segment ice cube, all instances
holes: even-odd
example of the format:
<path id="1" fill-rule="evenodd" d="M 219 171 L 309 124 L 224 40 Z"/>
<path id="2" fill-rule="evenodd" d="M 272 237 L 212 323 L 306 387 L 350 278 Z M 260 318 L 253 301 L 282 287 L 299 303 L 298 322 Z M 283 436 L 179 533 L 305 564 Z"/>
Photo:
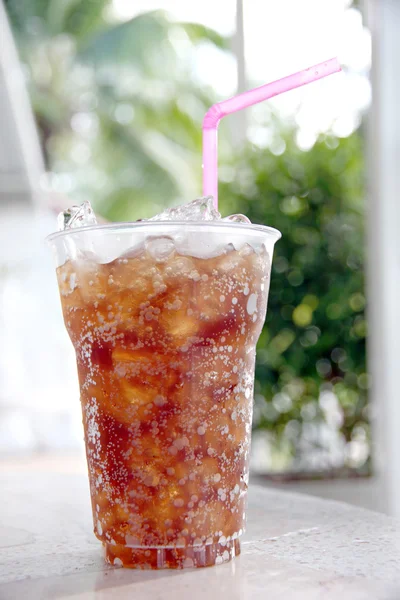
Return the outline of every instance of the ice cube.
<path id="1" fill-rule="evenodd" d="M 160 236 L 158 237 L 150 237 L 146 239 L 145 244 L 146 249 L 150 256 L 160 262 L 167 260 L 170 255 L 174 252 L 175 248 L 174 240 L 167 236 Z"/>
<path id="2" fill-rule="evenodd" d="M 139 230 L 132 232 L 132 236 L 122 235 L 109 236 L 105 237 L 102 230 L 94 231 L 86 240 L 82 240 L 80 249 L 81 253 L 89 252 L 95 254 L 97 263 L 104 264 L 111 262 L 118 258 L 123 259 L 135 258 L 146 249 L 150 256 L 158 262 L 166 261 L 176 249 L 178 254 L 200 258 L 209 258 L 221 255 L 226 251 L 226 242 L 221 240 L 221 234 L 208 231 L 206 236 L 189 235 L 183 227 L 181 232 L 175 233 L 174 238 L 166 236 L 152 236 L 146 239 L 146 233 Z M 246 224 L 251 222 L 246 216 L 239 214 L 228 216 L 222 219 L 220 213 L 214 208 L 212 196 L 208 196 L 196 199 L 184 205 L 167 209 L 159 214 L 145 221 L 150 222 L 155 221 L 217 222 L 240 223 Z M 58 221 L 59 231 L 98 224 L 90 202 L 86 201 L 80 206 L 73 206 L 59 214 Z M 229 236 L 236 250 L 240 250 L 244 243 L 240 231 L 237 235 L 230 231 Z"/>
<path id="3" fill-rule="evenodd" d="M 175 239 L 177 251 L 181 255 L 194 257 L 197 258 L 210 258 L 218 256 L 224 252 L 225 245 L 221 243 L 219 237 L 208 232 L 208 236 L 203 236 L 177 235 Z"/>
<path id="4" fill-rule="evenodd" d="M 141 243 L 131 246 L 122 254 L 121 254 L 117 257 L 122 260 L 132 258 L 136 258 L 143 254 L 145 247 L 145 245 L 142 241 Z"/>
<path id="5" fill-rule="evenodd" d="M 149 221 L 215 221 L 221 219 L 221 214 L 213 207 L 213 200 L 211 196 L 200 198 L 181 206 L 170 208 L 147 220 Z"/>
<path id="6" fill-rule="evenodd" d="M 242 256 L 245 256 L 254 255 L 256 251 L 255 250 L 250 244 L 246 243 L 240 248 L 239 254 Z"/>
<path id="7" fill-rule="evenodd" d="M 144 243 L 139 243 L 133 246 L 130 245 L 128 240 L 110 236 L 105 244 L 96 246 L 96 250 L 97 262 L 100 264 L 107 264 L 112 262 L 115 260 L 126 261 L 127 259 L 136 258 L 143 254 L 145 248 Z"/>
<path id="8" fill-rule="evenodd" d="M 97 225 L 97 220 L 93 210 L 89 201 L 86 201 L 80 206 L 75 205 L 59 214 L 57 221 L 59 231 L 80 227 L 93 225 Z"/>
<path id="9" fill-rule="evenodd" d="M 122 259 L 135 258 L 144 252 L 144 241 L 137 236 L 137 240 L 134 239 L 134 235 L 119 235 L 105 236 L 101 229 L 93 232 L 87 240 L 87 244 L 90 245 L 92 251 L 97 258 L 96 259 L 99 264 L 106 264 L 118 259 L 124 260 Z M 138 243 L 133 244 L 134 240 Z"/>
<path id="10" fill-rule="evenodd" d="M 224 221 L 222 222 L 242 223 L 251 223 L 251 222 L 245 215 L 241 214 L 233 214 L 235 215 L 230 215 L 220 220 Z"/>

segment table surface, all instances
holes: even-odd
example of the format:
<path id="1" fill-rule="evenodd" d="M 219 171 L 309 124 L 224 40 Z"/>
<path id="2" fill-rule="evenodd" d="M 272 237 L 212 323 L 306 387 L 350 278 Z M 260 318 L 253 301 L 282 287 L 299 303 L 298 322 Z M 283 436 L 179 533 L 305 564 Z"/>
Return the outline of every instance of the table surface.
<path id="1" fill-rule="evenodd" d="M 340 503 L 250 485 L 248 525 L 242 544 L 242 555 L 231 562 L 216 567 L 178 571 L 139 571 L 109 567 L 103 563 L 101 546 L 92 533 L 88 486 L 84 473 L 58 472 L 54 469 L 40 470 L 7 469 L 0 473 L 0 600 L 54 600 L 60 598 L 79 600 L 99 599 L 182 600 L 213 599 L 225 597 L 231 600 L 257 599 L 324 600 L 400 600 L 400 522 L 383 515 Z"/>

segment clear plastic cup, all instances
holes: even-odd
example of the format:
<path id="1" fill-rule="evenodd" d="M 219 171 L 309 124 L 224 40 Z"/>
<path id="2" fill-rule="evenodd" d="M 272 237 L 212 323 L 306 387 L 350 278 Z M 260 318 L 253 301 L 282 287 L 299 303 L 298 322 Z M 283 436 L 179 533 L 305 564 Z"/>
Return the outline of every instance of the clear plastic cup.
<path id="1" fill-rule="evenodd" d="M 265 319 L 273 247 L 280 235 L 278 231 L 264 226 L 215 222 L 144 222 L 80 228 L 54 234 L 49 238 L 56 257 L 58 280 L 65 323 L 76 352 L 95 534 L 104 545 L 106 562 L 127 567 L 159 569 L 208 566 L 225 562 L 240 552 L 239 539 L 244 530 L 248 479 L 256 344 Z"/>

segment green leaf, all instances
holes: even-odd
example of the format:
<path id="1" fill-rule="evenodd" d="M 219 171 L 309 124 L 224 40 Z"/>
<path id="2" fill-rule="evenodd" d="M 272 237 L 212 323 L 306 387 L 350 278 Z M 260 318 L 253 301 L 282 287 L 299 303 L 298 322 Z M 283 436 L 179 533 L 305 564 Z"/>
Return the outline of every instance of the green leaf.
<path id="1" fill-rule="evenodd" d="M 163 65 L 175 55 L 172 45 L 168 38 L 168 35 L 171 25 L 162 10 L 142 14 L 126 22 L 110 27 L 105 31 L 101 32 L 83 46 L 78 55 L 80 60 L 92 63 L 97 66 L 104 65 L 113 65 L 117 67 L 124 65 L 136 66 L 142 71 L 148 70 L 153 71 L 155 61 Z"/>
<path id="2" fill-rule="evenodd" d="M 196 43 L 205 41 L 213 44 L 217 47 L 224 50 L 230 50 L 231 38 L 227 36 L 223 36 L 214 30 L 203 25 L 198 23 L 193 23 L 183 22 L 179 24 L 184 30 L 192 42 Z"/>
<path id="3" fill-rule="evenodd" d="M 109 5 L 110 0 L 52 0 L 49 6 L 48 19 L 52 24 L 52 31 L 57 31 L 60 33 L 68 33 L 74 37 L 78 43 L 86 43 L 87 38 L 92 36 L 100 30 L 107 27 L 104 17 L 105 8 Z"/>

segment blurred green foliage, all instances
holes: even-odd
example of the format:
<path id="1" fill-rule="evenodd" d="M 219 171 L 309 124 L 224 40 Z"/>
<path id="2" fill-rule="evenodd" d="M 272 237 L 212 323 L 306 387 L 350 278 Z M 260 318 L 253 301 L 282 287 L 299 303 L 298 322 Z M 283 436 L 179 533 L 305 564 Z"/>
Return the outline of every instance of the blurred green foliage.
<path id="1" fill-rule="evenodd" d="M 321 454 L 325 457 L 316 463 L 317 469 L 350 466 L 365 470 L 367 457 L 366 444 L 369 438 L 367 394 L 369 379 L 366 373 L 366 334 L 364 283 L 364 165 L 361 137 L 357 132 L 344 140 L 325 135 L 309 152 L 300 151 L 295 145 L 293 132 L 287 132 L 283 137 L 287 149 L 279 156 L 257 149 L 243 156 L 232 181 L 221 185 L 220 196 L 224 212 L 243 212 L 254 222 L 271 224 L 282 232 L 282 238 L 276 245 L 273 263 L 267 320 L 259 342 L 257 357 L 255 423 L 258 428 L 271 430 L 270 441 L 280 444 L 285 439 L 286 467 L 292 469 L 299 465 L 304 469 L 302 453 L 308 456 Z M 326 447 L 330 443 L 341 449 L 345 459 L 330 462 Z"/>
<path id="2" fill-rule="evenodd" d="M 89 198 L 99 213 L 112 220 L 137 219 L 153 214 L 172 202 L 183 202 L 199 193 L 201 172 L 200 154 L 201 142 L 201 122 L 206 110 L 215 99 L 213 92 L 194 80 L 193 74 L 196 51 L 207 43 L 223 52 L 229 46 L 229 41 L 206 27 L 196 24 L 180 24 L 172 22 L 162 10 L 143 14 L 126 22 L 115 22 L 109 12 L 110 2 L 106 0 L 67 0 L 8 0 L 7 5 L 21 58 L 26 68 L 26 76 L 49 170 L 54 173 L 51 184 L 56 190 L 72 196 L 77 203 Z"/>
<path id="3" fill-rule="evenodd" d="M 254 222 L 269 224 L 281 230 L 283 237 L 276 247 L 272 273 L 268 316 L 258 345 L 254 426 L 263 434 L 271 457 L 266 468 L 278 470 L 316 470 L 349 467 L 363 471 L 368 468 L 369 444 L 367 393 L 369 383 L 365 361 L 365 340 L 367 333 L 364 290 L 364 199 L 362 138 L 358 132 L 343 140 L 326 135 L 307 153 L 295 146 L 295 128 L 278 122 L 266 105 L 265 121 L 274 132 L 274 147 L 281 151 L 248 147 L 233 153 L 228 129 L 223 123 L 220 146 L 221 170 L 220 201 L 223 214 L 242 212 Z M 110 220 L 128 220 L 150 216 L 167 206 L 198 197 L 200 187 L 201 122 L 206 109 L 219 98 L 196 79 L 196 52 L 204 43 L 221 52 L 228 52 L 229 40 L 200 25 L 174 23 L 162 12 L 146 13 L 121 24 L 112 20 L 109 0 L 10 0 L 6 3 L 23 63 L 48 165 L 52 187 L 73 197 L 76 203 L 90 198 L 97 211 Z"/>

